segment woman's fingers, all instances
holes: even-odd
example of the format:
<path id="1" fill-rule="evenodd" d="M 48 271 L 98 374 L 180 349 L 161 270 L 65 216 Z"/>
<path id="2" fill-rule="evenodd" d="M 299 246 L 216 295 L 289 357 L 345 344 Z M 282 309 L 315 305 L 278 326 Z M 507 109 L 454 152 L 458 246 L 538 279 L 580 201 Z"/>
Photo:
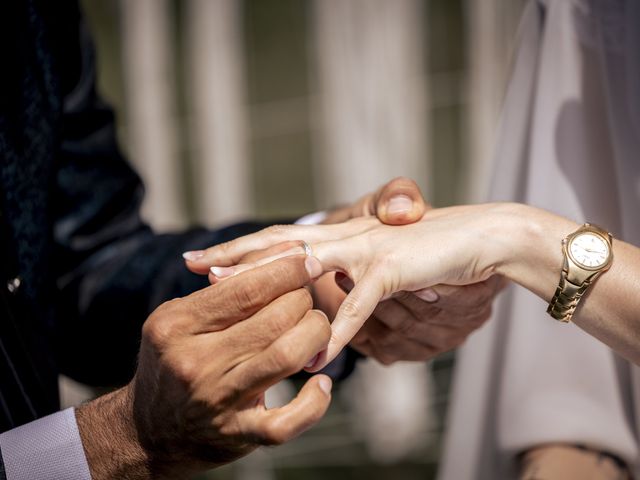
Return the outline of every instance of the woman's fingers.
<path id="1" fill-rule="evenodd" d="M 286 242 L 286 245 L 297 244 L 291 248 L 285 250 L 274 248 L 278 253 L 258 259 L 254 262 L 228 266 L 220 266 L 216 265 L 211 267 L 209 278 L 213 284 L 257 267 L 267 264 L 284 257 L 305 254 L 310 254 L 318 259 L 322 265 L 324 272 L 335 271 L 342 272 L 355 280 L 359 279 L 361 267 L 365 266 L 365 259 L 362 248 L 357 248 L 356 242 L 351 239 L 321 242 L 317 244 L 307 243 L 305 248 L 305 242 Z"/>
<path id="2" fill-rule="evenodd" d="M 187 266 L 193 273 L 207 274 L 211 266 L 225 267 L 238 264 L 246 256 L 256 251 L 268 249 L 280 243 L 303 240 L 309 243 L 316 243 L 327 240 L 344 238 L 359 232 L 366 226 L 362 224 L 350 224 L 316 225 L 275 225 L 258 232 L 241 237 L 228 242 L 213 246 L 205 250 L 188 252 L 182 254 Z"/>
<path id="3" fill-rule="evenodd" d="M 325 354 L 320 356 L 316 364 L 306 370 L 313 372 L 320 370 L 330 363 L 351 340 L 369 318 L 384 295 L 384 287 L 381 278 L 371 274 L 366 274 L 360 281 L 356 280 L 355 286 L 347 296 L 340 307 L 334 321 L 331 326 L 332 334 Z"/>

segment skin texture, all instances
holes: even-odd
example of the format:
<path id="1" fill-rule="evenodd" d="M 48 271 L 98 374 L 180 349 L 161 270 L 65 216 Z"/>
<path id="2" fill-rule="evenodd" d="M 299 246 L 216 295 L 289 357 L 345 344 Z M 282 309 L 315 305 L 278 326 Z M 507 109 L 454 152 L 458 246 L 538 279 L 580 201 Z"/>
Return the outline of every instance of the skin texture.
<path id="1" fill-rule="evenodd" d="M 561 444 L 546 444 L 534 448 L 522 456 L 519 476 L 520 480 L 563 480 L 570 479 L 593 480 L 631 480 L 632 477 L 625 465 L 614 457 L 592 449 Z"/>
<path id="2" fill-rule="evenodd" d="M 492 300 L 503 284 L 498 278 L 468 286 L 440 285 L 414 293 L 400 292 L 387 300 L 380 303 L 350 343 L 352 348 L 385 364 L 403 360 L 423 361 L 461 345 L 469 334 L 485 322 L 490 317 Z M 404 225 L 420 221 L 429 208 L 415 182 L 406 178 L 396 178 L 353 204 L 331 212 L 325 220 L 324 224 L 333 224 L 360 218 L 376 219 L 387 225 Z M 337 284 L 334 271 L 320 277 L 312 286 L 315 307 L 325 312 L 329 319 L 333 320 L 352 286 L 347 283 Z M 211 282 L 215 284 L 226 277 L 211 274 L 210 267 L 215 264 L 221 266 L 225 264 L 216 263 L 215 248 L 206 251 L 190 252 L 185 256 L 187 267 L 195 273 L 208 274 Z M 247 252 L 236 262 L 250 265 L 263 259 L 294 250 L 300 254 L 299 241 L 290 241 Z M 225 272 L 232 275 L 241 270 L 230 269 Z M 318 366 L 323 363 L 324 354 L 318 361 Z"/>
<path id="3" fill-rule="evenodd" d="M 519 204 L 484 204 L 452 207 L 428 211 L 420 222 L 402 226 L 387 226 L 372 218 L 355 219 L 338 225 L 314 226 L 277 226 L 210 249 L 207 254 L 212 264 L 230 266 L 232 273 L 249 269 L 278 257 L 265 258 L 252 265 L 236 265 L 247 252 L 296 239 L 306 239 L 325 270 L 343 272 L 354 282 L 355 286 L 341 304 L 332 326 L 332 336 L 326 356 L 313 367 L 320 368 L 329 361 L 357 334 L 380 302 L 401 291 L 419 291 L 438 284 L 468 285 L 488 280 L 495 275 L 501 275 L 521 285 L 547 301 L 551 299 L 558 283 L 562 266 L 561 239 L 578 228 L 578 224 L 548 212 Z M 640 363 L 640 330 L 637 323 L 637 313 L 640 309 L 640 249 L 615 239 L 613 247 L 614 261 L 612 267 L 598 279 L 583 298 L 574 316 L 575 323 L 635 363 Z M 301 252 L 299 246 L 278 256 Z"/>
<path id="4" fill-rule="evenodd" d="M 283 407 L 267 410 L 264 404 L 264 393 L 267 388 L 303 368 L 313 356 L 325 348 L 330 337 L 330 326 L 324 313 L 312 309 L 311 295 L 304 287 L 322 271 L 317 261 L 303 256 L 294 256 L 271 263 L 185 297 L 162 304 L 145 322 L 137 372 L 131 383 L 118 391 L 82 406 L 77 411 L 78 425 L 93 479 L 187 478 L 192 474 L 230 462 L 249 453 L 261 445 L 278 445 L 293 438 L 316 423 L 324 414 L 330 402 L 331 379 L 323 375 L 316 375 L 307 382 L 293 401 Z"/>

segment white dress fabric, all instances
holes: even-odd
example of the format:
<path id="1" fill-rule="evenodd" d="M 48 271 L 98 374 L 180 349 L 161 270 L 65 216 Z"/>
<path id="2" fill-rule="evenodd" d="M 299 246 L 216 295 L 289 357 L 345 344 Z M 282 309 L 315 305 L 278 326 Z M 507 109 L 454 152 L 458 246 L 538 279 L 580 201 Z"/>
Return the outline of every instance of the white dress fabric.
<path id="1" fill-rule="evenodd" d="M 505 102 L 495 160 L 491 199 L 523 202 L 553 211 L 579 222 L 589 221 L 608 228 L 615 237 L 640 246 L 640 2 L 636 0 L 539 0 L 528 3 L 520 28 L 519 47 Z M 640 426 L 640 375 L 638 368 L 615 356 L 609 349 L 574 326 L 557 323 L 545 313 L 546 303 L 519 287 L 511 287 L 498 298 L 493 319 L 471 337 L 458 356 L 445 449 L 439 480 L 502 479 L 516 478 L 515 454 L 534 445 L 549 442 L 565 442 L 589 445 L 622 456 L 639 475 L 638 430 Z"/>

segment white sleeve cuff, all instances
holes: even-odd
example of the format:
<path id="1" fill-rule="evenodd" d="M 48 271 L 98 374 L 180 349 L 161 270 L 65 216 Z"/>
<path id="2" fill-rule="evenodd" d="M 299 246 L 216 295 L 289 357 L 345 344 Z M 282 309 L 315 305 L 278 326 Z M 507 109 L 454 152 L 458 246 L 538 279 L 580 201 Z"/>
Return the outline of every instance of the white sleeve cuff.
<path id="1" fill-rule="evenodd" d="M 61 479 L 70 480 L 91 480 L 90 472 L 79 433 L 75 415 L 73 407 L 53 414 L 0 434 L 0 449 L 2 453 L 7 480 L 57 480 Z"/>
<path id="2" fill-rule="evenodd" d="M 327 215 L 327 211 L 321 211 L 309 214 L 302 217 L 295 222 L 296 225 L 316 225 L 320 223 L 326 219 Z"/>

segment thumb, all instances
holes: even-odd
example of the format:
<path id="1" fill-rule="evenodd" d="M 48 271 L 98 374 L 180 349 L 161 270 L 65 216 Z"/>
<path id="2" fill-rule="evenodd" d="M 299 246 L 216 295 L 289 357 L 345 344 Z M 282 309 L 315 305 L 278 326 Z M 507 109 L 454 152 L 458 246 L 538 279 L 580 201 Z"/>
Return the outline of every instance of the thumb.
<path id="1" fill-rule="evenodd" d="M 399 177 L 389 182 L 378 190 L 373 199 L 372 206 L 374 210 L 372 214 L 376 215 L 381 222 L 390 225 L 403 225 L 417 222 L 422 218 L 428 207 L 418 186 L 413 180 L 403 177 Z"/>

